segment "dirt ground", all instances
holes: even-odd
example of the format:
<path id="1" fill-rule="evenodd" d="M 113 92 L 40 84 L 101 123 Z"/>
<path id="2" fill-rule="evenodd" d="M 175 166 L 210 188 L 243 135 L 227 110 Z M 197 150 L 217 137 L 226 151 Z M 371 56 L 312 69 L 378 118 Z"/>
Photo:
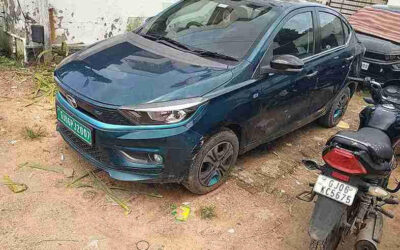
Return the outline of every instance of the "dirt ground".
<path id="1" fill-rule="evenodd" d="M 118 182 L 103 173 L 96 174 L 109 186 L 123 187 L 122 190 L 113 190 L 122 200 L 126 200 L 132 211 L 128 216 L 124 214 L 123 209 L 110 199 L 103 190 L 93 187 L 93 181 L 89 178 L 82 179 L 75 187 L 66 187 L 72 181 L 65 174 L 26 167 L 17 167 L 26 162 L 30 164 L 36 163 L 51 169 L 74 169 L 75 178 L 94 168 L 66 145 L 55 130 L 56 119 L 53 104 L 46 99 L 25 107 L 33 101 L 29 98 L 36 85 L 28 74 L 8 69 L 0 69 L 0 178 L 7 174 L 14 181 L 26 184 L 29 188 L 24 192 L 16 194 L 0 184 L 0 249 L 137 249 L 137 245 L 145 250 L 147 241 L 151 249 L 307 249 L 309 241 L 307 230 L 313 204 L 300 201 L 295 198 L 298 193 L 308 188 L 308 183 L 316 179 L 317 173 L 306 171 L 299 161 L 304 158 L 313 158 L 319 161 L 322 147 L 327 139 L 341 129 L 324 129 L 315 124 L 311 124 L 270 144 L 261 146 L 239 157 L 236 169 L 227 183 L 217 190 L 205 196 L 193 195 L 177 184 L 152 185 Z M 400 208 L 393 210 L 397 217 L 392 220 L 386 219 L 381 249 L 400 249 Z M 358 93 L 353 99 L 344 120 L 353 129 L 357 129 L 359 112 L 365 105 Z M 192 210 L 187 222 L 177 222 L 172 214 L 173 207 L 188 201 Z M 25 127 L 44 129 L 45 136 L 35 141 L 25 137 Z M 200 215 L 201 206 L 215 206 L 216 218 L 202 219 Z M 340 249 L 352 249 L 351 239 Z"/>

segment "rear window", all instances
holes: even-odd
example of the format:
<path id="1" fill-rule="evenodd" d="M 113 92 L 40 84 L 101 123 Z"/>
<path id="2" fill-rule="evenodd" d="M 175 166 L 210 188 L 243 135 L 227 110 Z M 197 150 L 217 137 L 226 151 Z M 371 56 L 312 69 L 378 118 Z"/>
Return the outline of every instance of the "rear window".
<path id="1" fill-rule="evenodd" d="M 321 32 L 321 51 L 325 51 L 345 44 L 345 36 L 341 19 L 338 17 L 332 14 L 325 12 L 319 12 Z"/>

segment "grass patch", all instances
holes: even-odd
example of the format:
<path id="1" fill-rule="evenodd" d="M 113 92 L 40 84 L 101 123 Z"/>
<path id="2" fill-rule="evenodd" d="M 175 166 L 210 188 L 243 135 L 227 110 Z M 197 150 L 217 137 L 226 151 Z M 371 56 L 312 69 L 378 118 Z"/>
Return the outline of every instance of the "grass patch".
<path id="1" fill-rule="evenodd" d="M 24 130 L 24 134 L 27 139 L 34 140 L 38 139 L 45 136 L 45 132 L 43 128 L 42 127 L 34 128 L 25 127 Z"/>
<path id="2" fill-rule="evenodd" d="M 19 62 L 10 58 L 4 56 L 0 56 L 0 68 L 20 68 L 24 66 Z"/>
<path id="3" fill-rule="evenodd" d="M 207 206 L 202 206 L 200 209 L 200 215 L 201 219 L 212 219 L 216 217 L 215 205 L 211 205 Z"/>

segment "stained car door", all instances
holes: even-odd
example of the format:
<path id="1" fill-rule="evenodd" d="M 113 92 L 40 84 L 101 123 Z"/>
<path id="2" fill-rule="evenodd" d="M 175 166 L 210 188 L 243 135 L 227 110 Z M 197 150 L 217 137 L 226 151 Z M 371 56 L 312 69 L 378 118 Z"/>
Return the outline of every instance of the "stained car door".
<path id="1" fill-rule="evenodd" d="M 273 139 L 299 127 L 306 123 L 306 118 L 310 116 L 310 111 L 309 107 L 310 103 L 310 92 L 315 85 L 317 76 L 316 67 L 313 63 L 305 62 L 304 69 L 302 72 L 293 74 L 271 74 L 260 77 L 261 87 L 259 100 L 261 105 L 260 118 L 254 128 L 260 139 L 267 140 Z M 268 42 L 271 44 L 264 57 L 261 65 L 265 65 L 269 63 L 274 56 L 287 54 L 296 56 L 301 59 L 309 57 L 313 55 L 315 50 L 315 32 L 314 26 L 315 20 L 313 8 L 308 8 L 293 12 L 282 21 L 273 34 L 273 40 Z"/>
<path id="2" fill-rule="evenodd" d="M 351 34 L 347 24 L 338 13 L 327 9 L 319 9 L 317 13 L 319 29 L 319 43 L 317 43 L 317 54 L 314 59 L 317 63 L 318 78 L 315 87 L 311 93 L 312 99 L 310 108 L 312 113 L 324 112 L 330 102 L 342 87 L 350 69 L 351 64 L 354 59 L 353 55 L 355 51 L 354 43 L 350 43 Z"/>

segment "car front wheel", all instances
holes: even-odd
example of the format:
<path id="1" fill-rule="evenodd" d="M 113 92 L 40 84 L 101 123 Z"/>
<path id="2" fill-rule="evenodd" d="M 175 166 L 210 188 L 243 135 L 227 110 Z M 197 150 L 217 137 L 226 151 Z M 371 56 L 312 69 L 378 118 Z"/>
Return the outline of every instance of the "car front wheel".
<path id="1" fill-rule="evenodd" d="M 229 175 L 229 174 L 236 162 L 239 149 L 239 144 L 237 136 L 230 129 L 225 129 L 210 137 L 202 146 L 198 153 L 197 153 L 189 171 L 188 177 L 184 183 L 183 183 L 186 188 L 193 193 L 200 194 L 205 194 L 216 189 L 224 183 Z"/>

